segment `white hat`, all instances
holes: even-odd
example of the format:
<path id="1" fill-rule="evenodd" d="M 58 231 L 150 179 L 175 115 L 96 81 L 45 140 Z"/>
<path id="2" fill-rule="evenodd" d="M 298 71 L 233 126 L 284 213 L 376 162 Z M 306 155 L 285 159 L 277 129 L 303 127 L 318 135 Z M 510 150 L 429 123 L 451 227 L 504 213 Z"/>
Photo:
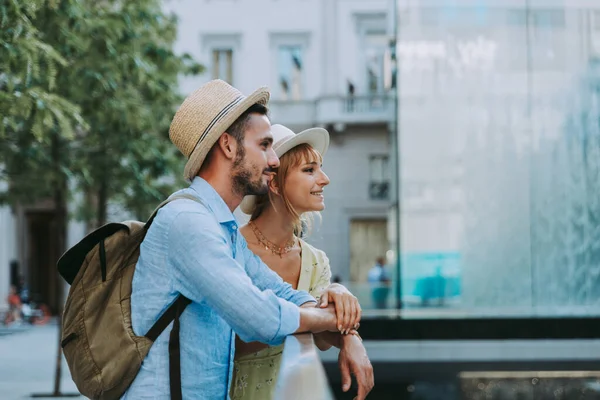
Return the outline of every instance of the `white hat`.
<path id="1" fill-rule="evenodd" d="M 209 151 L 219 138 L 235 121 L 243 113 L 254 104 L 267 105 L 269 98 L 269 92 L 266 87 L 262 87 L 246 97 L 238 90 L 222 80 L 211 80 L 195 91 L 186 98 L 176 113 L 170 125 L 169 136 L 172 141 L 188 160 L 185 168 L 184 177 L 191 181 L 197 174 Z"/>
<path id="2" fill-rule="evenodd" d="M 301 144 L 307 144 L 324 156 L 327 151 L 329 144 L 329 135 L 328 131 L 322 128 L 311 128 L 296 134 L 288 128 L 279 124 L 271 125 L 271 130 L 274 140 L 273 149 L 278 157 L 282 156 L 288 151 Z M 252 195 L 245 196 L 240 206 L 243 213 L 251 215 L 254 210 L 256 201 L 256 196 Z"/>

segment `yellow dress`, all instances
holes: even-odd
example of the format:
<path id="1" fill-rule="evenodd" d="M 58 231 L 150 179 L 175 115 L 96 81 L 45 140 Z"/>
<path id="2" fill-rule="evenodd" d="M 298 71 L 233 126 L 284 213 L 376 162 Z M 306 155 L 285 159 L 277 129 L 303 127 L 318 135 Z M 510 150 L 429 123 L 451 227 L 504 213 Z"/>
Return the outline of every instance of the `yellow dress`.
<path id="1" fill-rule="evenodd" d="M 284 345 L 269 347 L 260 351 L 235 358 L 233 375 L 230 390 L 230 396 L 232 400 L 272 400 L 279 370 Z M 300 240 L 302 252 L 301 270 L 297 289 L 307 291 L 318 300 L 326 287 L 330 285 L 331 271 L 328 259 L 324 252 L 315 248 L 302 240 Z"/>

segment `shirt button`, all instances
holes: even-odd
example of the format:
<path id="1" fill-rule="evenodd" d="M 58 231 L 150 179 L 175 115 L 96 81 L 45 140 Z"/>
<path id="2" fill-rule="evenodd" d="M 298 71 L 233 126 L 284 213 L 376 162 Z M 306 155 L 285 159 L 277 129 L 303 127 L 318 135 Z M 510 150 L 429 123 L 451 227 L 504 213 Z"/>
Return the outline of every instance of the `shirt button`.
<path id="1" fill-rule="evenodd" d="M 232 228 L 233 230 L 237 230 L 237 226 L 235 225 L 233 225 Z"/>

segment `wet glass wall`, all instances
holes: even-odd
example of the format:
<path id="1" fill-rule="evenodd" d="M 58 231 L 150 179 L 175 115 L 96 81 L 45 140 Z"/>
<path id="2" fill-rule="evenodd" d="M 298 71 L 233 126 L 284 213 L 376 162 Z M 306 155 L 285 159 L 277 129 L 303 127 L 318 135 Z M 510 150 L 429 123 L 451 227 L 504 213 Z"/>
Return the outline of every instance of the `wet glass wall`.
<path id="1" fill-rule="evenodd" d="M 600 58 L 600 2 L 534 1 L 435 1 L 419 2 L 398 0 L 395 52 L 396 86 L 398 96 L 396 136 L 399 150 L 399 214 L 392 209 L 389 230 L 390 249 L 382 273 L 373 268 L 370 280 L 362 284 L 365 307 L 394 313 L 400 291 L 404 318 L 432 317 L 559 316 L 575 315 L 592 316 L 600 315 Z"/>

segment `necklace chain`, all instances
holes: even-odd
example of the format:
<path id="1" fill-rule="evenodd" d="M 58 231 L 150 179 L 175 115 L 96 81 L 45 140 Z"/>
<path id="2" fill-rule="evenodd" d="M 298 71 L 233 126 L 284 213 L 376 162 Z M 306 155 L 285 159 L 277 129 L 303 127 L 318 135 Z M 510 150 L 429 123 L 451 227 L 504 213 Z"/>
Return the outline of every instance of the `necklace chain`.
<path id="1" fill-rule="evenodd" d="M 296 238 L 294 237 L 284 246 L 282 247 L 270 241 L 258 228 L 252 220 L 248 224 L 252 230 L 255 236 L 261 245 L 265 247 L 265 250 L 269 250 L 272 254 L 277 255 L 281 258 L 285 254 L 291 251 L 294 247 L 296 243 Z"/>

